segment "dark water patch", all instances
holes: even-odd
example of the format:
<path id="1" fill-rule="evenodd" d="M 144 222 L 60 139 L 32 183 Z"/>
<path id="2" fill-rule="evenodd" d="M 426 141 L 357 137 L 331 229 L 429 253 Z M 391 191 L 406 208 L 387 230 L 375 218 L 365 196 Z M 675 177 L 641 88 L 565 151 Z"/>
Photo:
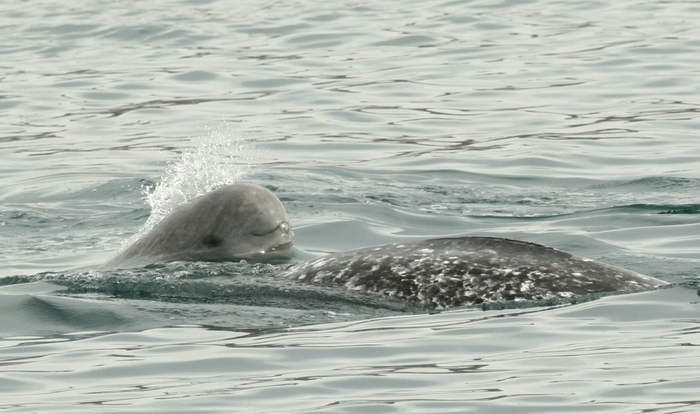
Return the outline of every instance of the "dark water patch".
<path id="1" fill-rule="evenodd" d="M 260 27 L 252 28 L 244 26 L 238 30 L 245 33 L 255 35 L 265 35 L 269 37 L 273 38 L 290 34 L 294 34 L 304 30 L 312 27 L 311 25 L 303 23 L 298 24 L 281 26 Z"/>
<path id="2" fill-rule="evenodd" d="M 21 282 L 14 278 L 0 279 L 4 283 L 0 289 L 0 311 L 3 315 L 0 325 L 1 336 L 48 335 L 89 331 L 111 331 L 127 329 L 141 329 L 153 326 L 153 321 L 138 317 L 124 307 L 109 302 L 71 297 L 63 294 L 67 289 L 62 286 L 47 282 Z"/>
<path id="3" fill-rule="evenodd" d="M 669 209 L 666 211 L 660 213 L 662 214 L 696 214 L 700 213 L 700 204 L 698 205 L 692 205 L 672 206 L 668 206 Z"/>
<path id="4" fill-rule="evenodd" d="M 405 46 L 414 47 L 424 47 L 428 45 L 432 45 L 440 41 L 438 39 L 433 37 L 420 35 L 402 35 L 404 36 L 399 36 L 393 39 L 385 40 L 373 43 L 368 46 L 379 47 L 391 46 L 394 47 L 407 47 Z"/>
<path id="5" fill-rule="evenodd" d="M 700 179 L 685 177 L 663 176 L 652 176 L 626 181 L 613 181 L 594 185 L 593 188 L 612 188 L 633 189 L 659 191 L 678 190 L 682 189 L 689 190 L 696 190 L 700 189 Z"/>
<path id="6" fill-rule="evenodd" d="M 13 227 L 31 229 L 41 228 L 46 227 L 47 224 L 53 224 L 55 219 L 55 218 L 40 209 L 39 210 L 35 209 L 26 208 L 23 210 L 19 210 L 11 209 L 0 211 L 0 225 L 5 226 L 9 228 Z"/>
<path id="7" fill-rule="evenodd" d="M 22 142 L 40 140 L 44 143 L 44 140 L 57 138 L 59 136 L 57 132 L 43 132 L 31 133 L 23 131 L 7 134 L 0 137 L 0 142 L 6 143 L 9 142 L 21 141 Z"/>
<path id="8" fill-rule="evenodd" d="M 673 204 L 632 204 L 630 205 L 623 205 L 596 210 L 599 211 L 607 211 L 613 213 L 625 213 L 648 214 L 688 215 L 700 213 L 700 204 L 675 205 Z"/>
<path id="9" fill-rule="evenodd" d="M 174 79 L 178 81 L 191 82 L 200 82 L 211 81 L 217 78 L 218 74 L 207 71 L 198 70 L 194 70 L 173 76 L 173 80 Z"/>
<path id="10" fill-rule="evenodd" d="M 110 117 L 118 117 L 133 111 L 137 111 L 155 109 L 166 109 L 174 106 L 187 105 L 196 105 L 204 103 L 225 101 L 241 99 L 255 99 L 261 97 L 257 93 L 255 97 L 249 96 L 244 94 L 244 97 L 220 97 L 198 98 L 163 99 L 144 101 L 146 102 L 127 103 L 121 106 L 96 110 L 86 110 L 84 109 L 79 112 L 67 112 L 61 116 L 70 118 L 78 116 L 93 115 L 107 115 Z"/>

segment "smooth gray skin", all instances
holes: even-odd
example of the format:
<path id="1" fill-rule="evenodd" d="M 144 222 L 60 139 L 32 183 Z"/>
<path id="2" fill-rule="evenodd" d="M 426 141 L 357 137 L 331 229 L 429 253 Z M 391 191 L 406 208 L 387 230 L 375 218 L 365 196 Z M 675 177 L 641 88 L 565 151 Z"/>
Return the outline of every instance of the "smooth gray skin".
<path id="1" fill-rule="evenodd" d="M 101 267 L 106 269 L 134 267 L 160 262 L 183 261 L 235 261 L 244 260 L 256 262 L 265 262 L 274 260 L 287 255 L 293 247 L 293 232 L 286 212 L 280 200 L 269 190 L 253 184 L 233 184 L 216 189 L 176 209 L 149 232 Z"/>
<path id="2" fill-rule="evenodd" d="M 580 295 L 621 291 L 634 291 L 647 290 L 669 284 L 664 281 L 630 271 L 576 256 L 539 244 L 508 239 L 487 237 L 463 237 L 427 240 L 370 247 L 332 254 L 309 261 L 292 265 L 276 276 L 303 283 L 374 293 L 410 301 L 423 308 L 444 308 L 504 301 L 564 299 Z"/>

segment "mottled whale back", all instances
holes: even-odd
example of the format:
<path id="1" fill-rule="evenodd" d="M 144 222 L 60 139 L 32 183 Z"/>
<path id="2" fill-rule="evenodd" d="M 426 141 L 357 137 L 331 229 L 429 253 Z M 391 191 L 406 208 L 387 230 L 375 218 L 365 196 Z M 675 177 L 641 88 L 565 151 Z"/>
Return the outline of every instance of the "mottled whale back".
<path id="1" fill-rule="evenodd" d="M 176 209 L 149 232 L 101 267 L 106 268 L 120 268 L 140 266 L 158 262 L 183 261 L 270 261 L 287 255 L 293 247 L 293 234 L 286 211 L 280 201 L 271 191 L 256 185 L 239 183 L 218 188 Z"/>
<path id="2" fill-rule="evenodd" d="M 363 248 L 334 254 L 292 265 L 277 276 L 304 283 L 377 293 L 390 297 L 408 300 L 427 308 L 447 308 L 488 302 L 559 299 L 595 293 L 644 290 L 666 285 L 664 281 L 567 253 L 539 244 L 508 239 L 487 237 L 462 237 L 436 239 Z"/>

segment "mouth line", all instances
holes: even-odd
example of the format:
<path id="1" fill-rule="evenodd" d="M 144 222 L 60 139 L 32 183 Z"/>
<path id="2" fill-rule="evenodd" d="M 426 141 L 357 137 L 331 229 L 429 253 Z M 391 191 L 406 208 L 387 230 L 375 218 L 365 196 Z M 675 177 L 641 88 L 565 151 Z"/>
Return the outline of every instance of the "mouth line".
<path id="1" fill-rule="evenodd" d="M 293 246 L 293 241 L 289 241 L 289 242 L 284 243 L 270 247 L 269 251 L 272 252 L 282 249 L 283 250 L 289 248 Z"/>

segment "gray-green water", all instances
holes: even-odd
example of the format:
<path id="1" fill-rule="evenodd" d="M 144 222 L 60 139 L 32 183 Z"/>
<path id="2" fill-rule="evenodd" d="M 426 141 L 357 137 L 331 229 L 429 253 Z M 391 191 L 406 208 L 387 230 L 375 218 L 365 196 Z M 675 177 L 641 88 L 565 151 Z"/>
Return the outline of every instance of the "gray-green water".
<path id="1" fill-rule="evenodd" d="M 0 410 L 7 412 L 190 412 L 207 413 L 332 412 L 336 413 L 557 412 L 695 412 L 699 403 L 700 311 L 696 285 L 700 271 L 700 161 L 699 122 L 700 5 L 693 2 L 422 1 L 344 2 L 277 1 L 240 3 L 155 1 L 147 2 L 17 2 L 0 5 L 0 361 Z M 672 289 L 603 298 L 582 303 L 499 310 L 463 309 L 431 315 L 359 295 L 276 284 L 268 268 L 235 264 L 177 264 L 117 272 L 95 270 L 154 217 L 218 183 L 244 179 L 268 187 L 282 199 L 295 226 L 298 259 L 362 246 L 439 236 L 488 235 L 530 240 L 673 282 Z"/>

